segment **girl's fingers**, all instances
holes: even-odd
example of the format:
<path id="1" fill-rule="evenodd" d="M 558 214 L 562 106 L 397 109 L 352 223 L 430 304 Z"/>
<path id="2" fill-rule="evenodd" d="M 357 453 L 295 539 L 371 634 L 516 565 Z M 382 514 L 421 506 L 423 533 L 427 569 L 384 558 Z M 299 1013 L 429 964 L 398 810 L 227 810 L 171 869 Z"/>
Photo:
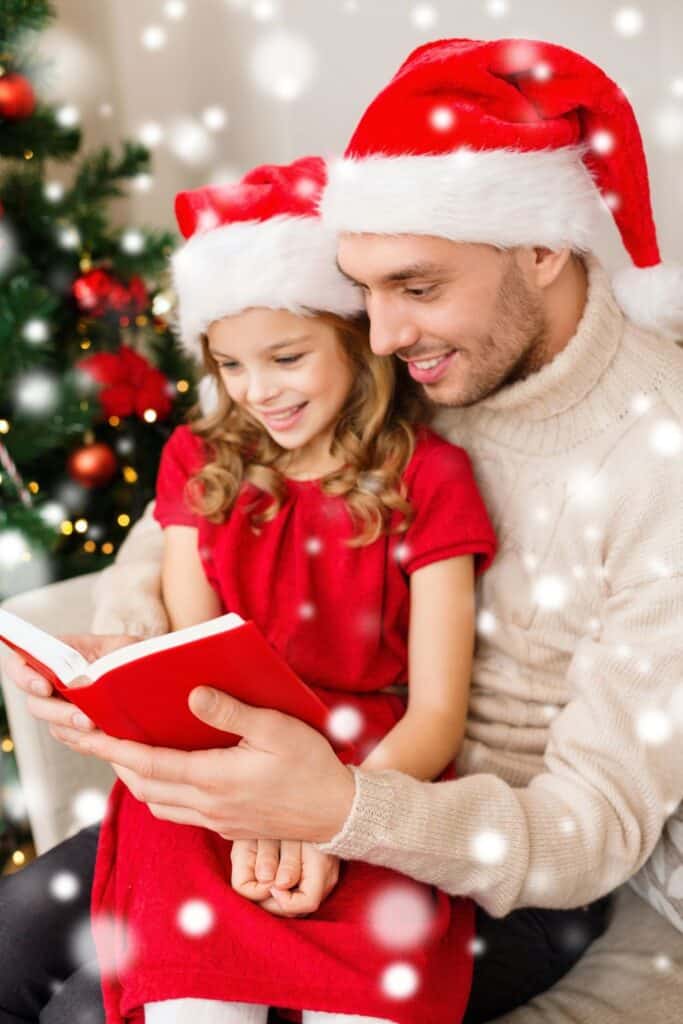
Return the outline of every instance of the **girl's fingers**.
<path id="1" fill-rule="evenodd" d="M 300 841 L 294 840 L 281 840 L 280 845 L 280 859 L 274 884 L 279 888 L 290 889 L 299 884 L 302 872 L 301 849 L 302 845 Z"/>
<path id="2" fill-rule="evenodd" d="M 94 727 L 90 719 L 83 715 L 74 705 L 60 697 L 43 697 L 28 696 L 26 703 L 27 710 L 36 718 L 51 724 L 58 731 L 64 730 L 64 735 L 55 736 L 55 738 L 68 741 L 75 740 L 86 732 L 91 732 Z"/>
<path id="3" fill-rule="evenodd" d="M 48 680 L 41 676 L 35 669 L 28 665 L 18 653 L 3 646 L 0 656 L 0 665 L 3 675 L 13 683 L 19 689 L 26 693 L 46 697 L 52 693 L 52 687 Z"/>
<path id="4" fill-rule="evenodd" d="M 268 893 L 268 886 L 257 881 L 255 873 L 258 840 L 247 839 L 245 840 L 234 840 L 231 849 L 231 885 L 236 891 L 250 900 L 259 901 L 267 897 Z"/>
<path id="5" fill-rule="evenodd" d="M 280 860 L 280 841 L 269 839 L 258 839 L 256 848 L 255 871 L 255 877 L 258 882 L 267 883 L 268 888 L 273 882 L 277 873 Z"/>
<path id="6" fill-rule="evenodd" d="M 302 877 L 299 887 L 300 898 L 297 904 L 290 904 L 305 913 L 312 913 L 319 907 L 336 885 L 338 880 L 338 859 L 320 852 L 308 843 L 302 843 Z"/>
<path id="7" fill-rule="evenodd" d="M 259 906 L 263 909 L 275 916 L 285 917 L 290 916 L 281 907 L 275 898 L 269 895 L 266 899 L 259 901 Z"/>
<path id="8" fill-rule="evenodd" d="M 292 890 L 283 890 L 271 887 L 270 892 L 277 904 L 283 916 L 301 916 L 309 914 L 317 910 L 323 899 L 316 900 L 315 895 L 309 892 L 304 892 L 300 889 Z"/>
<path id="9" fill-rule="evenodd" d="M 264 883 L 267 889 L 272 885 L 280 863 L 280 840 L 272 839 L 260 839 L 256 841 L 256 866 L 255 871 L 256 881 Z"/>

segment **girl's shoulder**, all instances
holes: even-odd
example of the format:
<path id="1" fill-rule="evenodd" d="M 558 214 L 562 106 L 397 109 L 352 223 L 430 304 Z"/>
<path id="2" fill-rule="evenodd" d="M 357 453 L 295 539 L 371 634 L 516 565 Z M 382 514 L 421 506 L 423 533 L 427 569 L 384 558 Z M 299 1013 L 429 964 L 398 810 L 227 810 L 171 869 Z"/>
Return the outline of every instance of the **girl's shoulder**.
<path id="1" fill-rule="evenodd" d="M 189 424 L 182 424 L 173 430 L 165 444 L 163 454 L 166 459 L 171 458 L 176 462 L 187 467 L 190 471 L 197 471 L 206 460 L 206 454 L 204 442 L 198 435 L 193 432 Z"/>
<path id="2" fill-rule="evenodd" d="M 468 480 L 472 477 L 472 468 L 470 458 L 465 449 L 452 443 L 424 424 L 416 428 L 416 442 L 413 454 L 404 472 L 405 481 L 409 486 L 419 480 L 426 481 L 431 479 L 440 483 Z"/>

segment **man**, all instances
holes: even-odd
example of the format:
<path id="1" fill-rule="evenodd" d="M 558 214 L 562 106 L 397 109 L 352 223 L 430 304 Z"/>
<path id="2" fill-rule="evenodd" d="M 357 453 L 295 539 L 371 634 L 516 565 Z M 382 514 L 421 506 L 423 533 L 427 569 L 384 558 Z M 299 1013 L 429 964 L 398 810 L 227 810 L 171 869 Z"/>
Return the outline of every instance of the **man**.
<path id="1" fill-rule="evenodd" d="M 681 271 L 660 265 L 640 138 L 628 101 L 597 68 L 568 50 L 546 44 L 455 40 L 429 44 L 414 53 L 368 109 L 327 189 L 322 215 L 340 231 L 339 264 L 365 290 L 374 351 L 400 357 L 441 407 L 436 426 L 469 451 L 502 545 L 497 560 L 480 583 L 478 639 L 466 740 L 458 760 L 459 780 L 433 786 L 394 772 L 369 773 L 339 765 L 323 737 L 276 713 L 250 708 L 201 687 L 190 703 L 197 716 L 248 740 L 243 748 L 196 753 L 156 750 L 73 728 L 70 711 L 48 696 L 30 698 L 32 710 L 68 745 L 111 761 L 124 783 L 162 819 L 205 826 L 232 837 L 285 836 L 313 841 L 338 856 L 382 864 L 476 900 L 484 954 L 476 961 L 468 1022 L 489 1020 L 551 985 L 605 927 L 605 897 L 644 864 L 683 794 L 680 724 L 672 712 L 683 665 L 683 554 L 680 534 L 683 356 L 671 341 L 683 326 Z M 590 256 L 591 222 L 601 193 L 639 270 L 630 271 L 616 290 L 631 319 L 624 318 L 602 267 Z M 16 682 L 28 689 L 30 674 L 15 672 Z M 253 798 L 247 808 L 240 801 L 246 787 Z"/>

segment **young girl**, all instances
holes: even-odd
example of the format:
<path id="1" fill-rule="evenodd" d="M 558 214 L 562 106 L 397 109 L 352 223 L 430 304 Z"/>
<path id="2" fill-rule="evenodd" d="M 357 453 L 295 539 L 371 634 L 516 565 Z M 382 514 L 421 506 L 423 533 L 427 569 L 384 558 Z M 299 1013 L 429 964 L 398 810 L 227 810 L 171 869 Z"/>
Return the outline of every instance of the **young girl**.
<path id="1" fill-rule="evenodd" d="M 157 485 L 156 517 L 164 528 L 163 595 L 173 629 L 232 611 L 254 621 L 274 647 L 330 708 L 330 736 L 354 742 L 355 762 L 367 769 L 396 769 L 423 779 L 446 778 L 463 736 L 474 635 L 474 576 L 491 562 L 496 542 L 465 453 L 420 425 L 428 406 L 400 363 L 372 355 L 358 293 L 334 266 L 334 244 L 314 212 L 324 179 L 323 161 L 310 157 L 287 167 L 258 168 L 233 187 L 180 194 L 175 204 L 181 228 L 189 240 L 173 259 L 183 342 L 203 360 L 214 387 L 214 408 L 172 435 L 163 453 Z M 473 906 L 394 872 L 360 862 L 340 863 L 313 845 L 278 837 L 233 842 L 209 830 L 158 820 L 118 782 L 113 789 L 100 843 L 92 902 L 108 1021 L 163 1021 L 266 1023 L 269 1006 L 278 1006 L 290 1020 L 458 1024 L 467 1003 L 472 963 Z M 114 920 L 114 964 L 106 963 L 100 920 Z M 319 907 L 311 905 L 310 885 L 320 885 L 326 896 Z"/>

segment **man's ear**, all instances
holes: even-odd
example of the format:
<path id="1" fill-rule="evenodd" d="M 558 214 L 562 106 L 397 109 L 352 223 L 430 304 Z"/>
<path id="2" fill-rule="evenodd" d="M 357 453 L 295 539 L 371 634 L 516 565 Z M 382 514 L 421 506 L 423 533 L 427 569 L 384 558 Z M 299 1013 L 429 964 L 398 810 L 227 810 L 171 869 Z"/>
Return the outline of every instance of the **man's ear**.
<path id="1" fill-rule="evenodd" d="M 572 258 L 572 250 L 568 248 L 553 250 L 542 247 L 537 247 L 532 250 L 534 257 L 532 272 L 536 283 L 539 288 L 546 288 L 555 283 Z"/>

